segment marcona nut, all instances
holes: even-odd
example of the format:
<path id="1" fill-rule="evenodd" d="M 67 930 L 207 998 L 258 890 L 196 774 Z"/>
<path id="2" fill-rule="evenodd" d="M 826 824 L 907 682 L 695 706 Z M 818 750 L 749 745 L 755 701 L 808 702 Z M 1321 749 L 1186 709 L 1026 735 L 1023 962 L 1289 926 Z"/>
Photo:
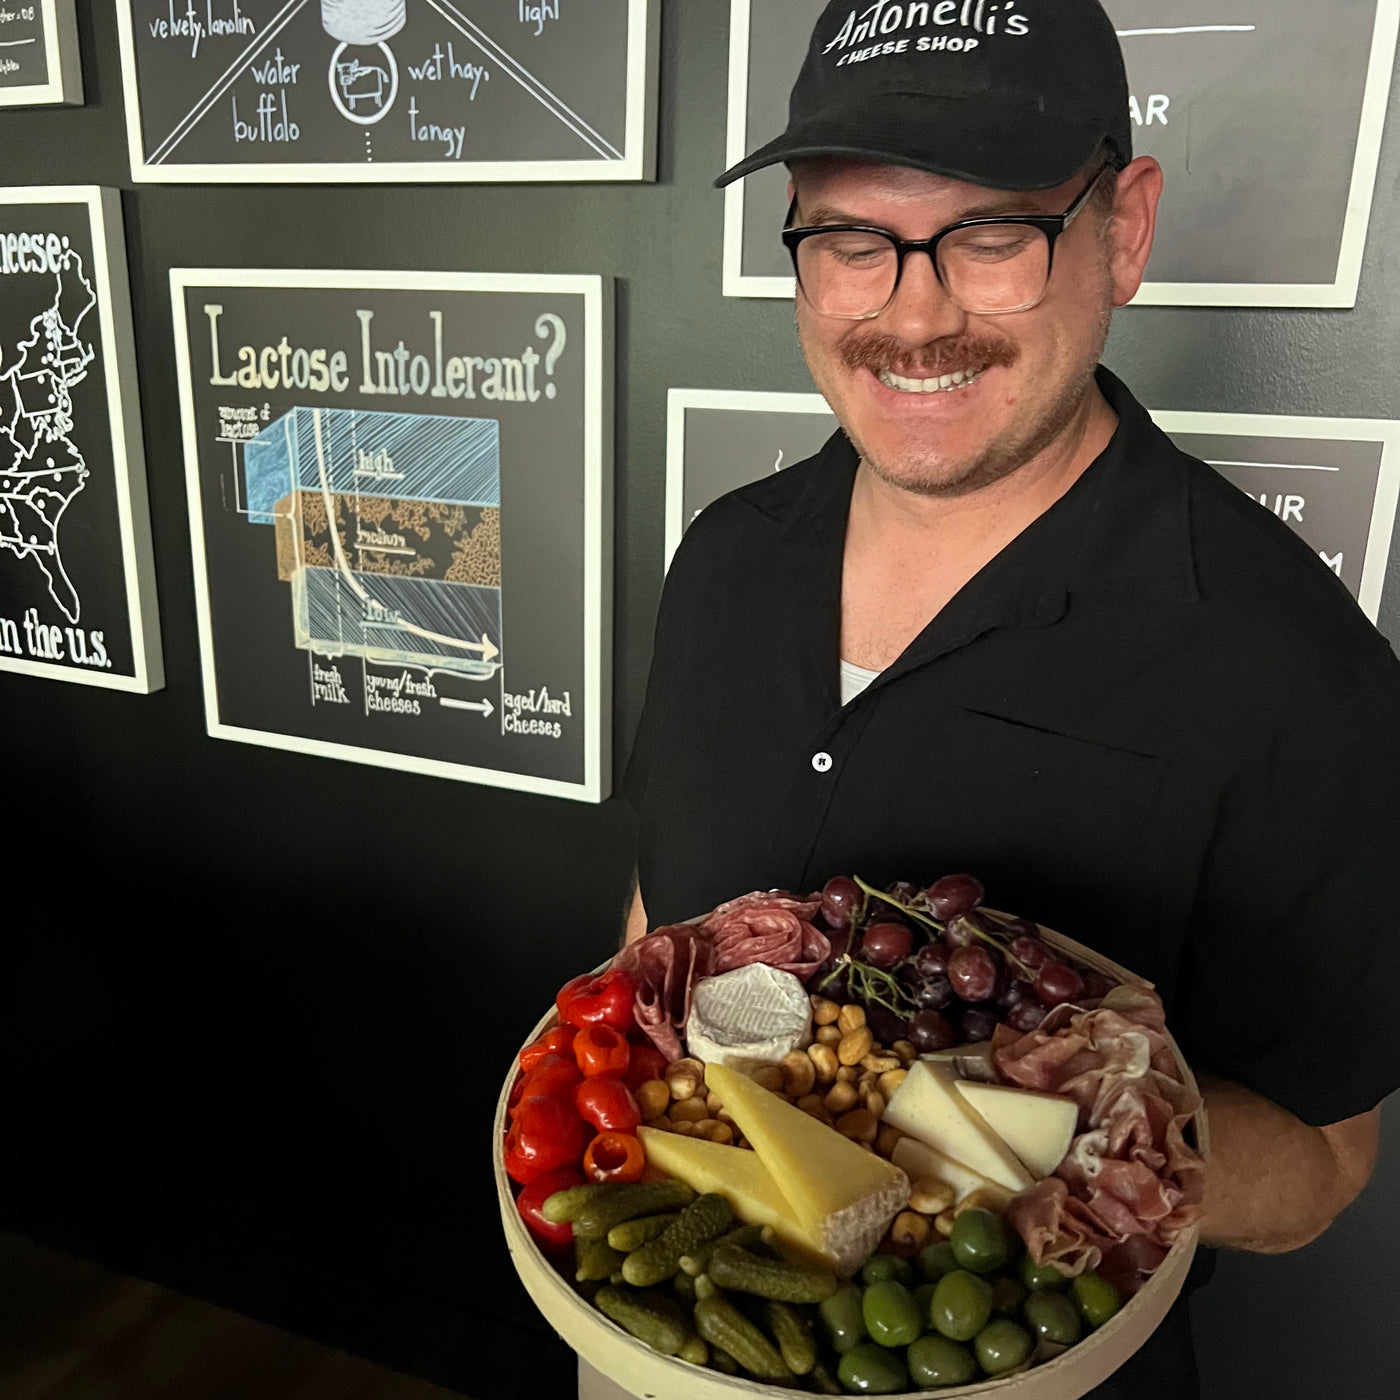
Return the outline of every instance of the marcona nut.
<path id="1" fill-rule="evenodd" d="M 903 1249 L 918 1250 L 928 1243 L 932 1228 L 928 1217 L 913 1210 L 907 1210 L 900 1213 L 895 1219 L 889 1231 L 891 1242 L 897 1247 Z"/>
<path id="2" fill-rule="evenodd" d="M 915 1181 L 911 1186 L 910 1209 L 931 1216 L 937 1216 L 954 1204 L 956 1193 L 953 1187 L 942 1181 L 931 1177 L 923 1177 Z"/>
<path id="3" fill-rule="evenodd" d="M 866 1023 L 866 1013 L 864 1008 L 857 1004 L 845 1004 L 840 1009 L 836 1024 L 843 1034 L 864 1027 Z"/>
<path id="4" fill-rule="evenodd" d="M 974 1190 L 955 1205 L 953 1213 L 955 1217 L 970 1209 L 984 1209 L 1000 1215 L 1004 1212 L 1007 1197 L 1005 1192 L 994 1188 L 981 1187 Z"/>
<path id="5" fill-rule="evenodd" d="M 879 1123 L 875 1116 L 866 1109 L 857 1108 L 839 1117 L 834 1124 L 838 1132 L 854 1141 L 866 1144 L 873 1144 L 878 1135 Z"/>
<path id="6" fill-rule="evenodd" d="M 830 1045 L 835 1045 L 840 1042 L 844 1034 L 836 1024 L 827 1024 L 819 1027 L 815 1034 L 815 1038 L 818 1043 Z"/>
<path id="7" fill-rule="evenodd" d="M 669 1112 L 673 1122 L 686 1122 L 697 1123 L 711 1117 L 705 1100 L 697 1096 L 675 1102 L 671 1106 Z"/>
<path id="8" fill-rule="evenodd" d="M 907 1077 L 908 1072 L 904 1067 L 887 1071 L 879 1076 L 877 1083 L 878 1090 L 885 1098 L 887 1102 Z"/>
<path id="9" fill-rule="evenodd" d="M 838 1003 L 814 994 L 811 999 L 814 1023 L 818 1026 L 822 1026 L 835 1023 L 840 1013 L 840 1007 Z"/>
<path id="10" fill-rule="evenodd" d="M 684 1058 L 674 1062 L 667 1067 L 664 1076 L 673 1098 L 679 1100 L 694 1098 L 704 1086 L 704 1066 L 696 1059 Z"/>
<path id="11" fill-rule="evenodd" d="M 864 1025 L 849 1031 L 842 1037 L 837 1047 L 837 1053 L 840 1064 L 856 1066 L 869 1053 L 873 1040 L 870 1030 Z"/>
<path id="12" fill-rule="evenodd" d="M 785 1092 L 795 1099 L 812 1092 L 816 1077 L 816 1070 L 812 1060 L 805 1051 L 794 1050 L 784 1056 L 780 1066 L 782 1071 L 782 1086 Z"/>
<path id="13" fill-rule="evenodd" d="M 666 1113 L 671 1101 L 670 1087 L 663 1080 L 648 1080 L 639 1085 L 634 1092 L 643 1120 L 649 1120 Z"/>
<path id="14" fill-rule="evenodd" d="M 829 1084 L 838 1078 L 840 1068 L 836 1052 L 832 1046 L 823 1044 L 815 1044 L 808 1048 L 807 1054 L 813 1065 L 817 1082 L 825 1084 Z"/>
<path id="15" fill-rule="evenodd" d="M 896 1040 L 890 1048 L 905 1066 L 911 1064 L 918 1056 L 917 1048 L 909 1040 Z"/>
<path id="16" fill-rule="evenodd" d="M 950 1207 L 934 1217 L 934 1226 L 938 1233 L 946 1238 L 951 1235 L 956 1219 L 955 1211 Z"/>
<path id="17" fill-rule="evenodd" d="M 888 1159 L 892 1158 L 893 1152 L 898 1143 L 905 1135 L 891 1124 L 882 1122 L 875 1144 L 875 1149 L 879 1155 Z"/>
<path id="18" fill-rule="evenodd" d="M 892 1054 L 884 1054 L 872 1052 L 862 1059 L 861 1064 L 864 1069 L 880 1074 L 901 1068 L 899 1058 Z"/>
<path id="19" fill-rule="evenodd" d="M 827 1092 L 824 1102 L 829 1111 L 837 1115 L 850 1111 L 860 1103 L 860 1094 L 854 1085 L 837 1081 Z"/>
<path id="20" fill-rule="evenodd" d="M 782 1066 L 773 1064 L 763 1064 L 754 1069 L 751 1076 L 753 1080 L 763 1088 L 771 1092 L 781 1092 L 783 1088 L 784 1078 Z"/>

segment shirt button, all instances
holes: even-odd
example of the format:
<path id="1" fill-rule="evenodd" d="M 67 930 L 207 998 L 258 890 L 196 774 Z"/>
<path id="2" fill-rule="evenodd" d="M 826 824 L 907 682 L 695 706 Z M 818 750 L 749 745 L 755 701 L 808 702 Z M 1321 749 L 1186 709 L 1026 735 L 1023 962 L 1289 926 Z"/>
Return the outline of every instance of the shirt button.
<path id="1" fill-rule="evenodd" d="M 819 752 L 812 757 L 812 767 L 819 773 L 827 773 L 833 766 L 833 760 L 830 754 L 825 752 Z"/>

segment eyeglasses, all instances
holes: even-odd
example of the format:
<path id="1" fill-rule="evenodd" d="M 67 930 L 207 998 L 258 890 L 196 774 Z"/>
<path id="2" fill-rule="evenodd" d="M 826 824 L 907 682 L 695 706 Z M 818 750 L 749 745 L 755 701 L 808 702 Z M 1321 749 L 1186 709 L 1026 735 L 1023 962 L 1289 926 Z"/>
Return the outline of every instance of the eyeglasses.
<path id="1" fill-rule="evenodd" d="M 823 225 L 783 229 L 782 238 L 792 257 L 797 280 L 805 298 L 819 314 L 844 319 L 869 319 L 879 316 L 894 300 L 909 253 L 926 253 L 932 261 L 938 280 L 952 301 L 967 313 L 989 315 L 1029 310 L 1043 300 L 1051 273 L 1055 245 L 1082 211 L 1103 175 L 1114 167 L 1105 164 L 1064 214 L 978 217 L 954 223 L 926 240 L 903 241 L 885 229 L 858 225 Z M 787 215 L 789 224 L 797 208 L 795 197 Z"/>

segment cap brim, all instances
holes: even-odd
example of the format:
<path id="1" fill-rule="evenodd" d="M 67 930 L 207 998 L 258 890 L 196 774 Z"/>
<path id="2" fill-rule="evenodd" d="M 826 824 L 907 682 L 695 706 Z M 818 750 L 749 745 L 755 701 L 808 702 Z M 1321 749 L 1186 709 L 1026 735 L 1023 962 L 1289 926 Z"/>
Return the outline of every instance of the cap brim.
<path id="1" fill-rule="evenodd" d="M 872 105 L 879 109 L 832 113 L 820 121 L 792 128 L 723 173 L 714 183 L 720 188 L 770 165 L 817 157 L 852 159 L 913 168 L 991 188 L 1013 190 L 1050 189 L 1067 182 L 1083 168 L 1107 133 L 1101 123 L 1054 118 L 1026 108 L 994 110 L 984 101 L 893 93 Z"/>

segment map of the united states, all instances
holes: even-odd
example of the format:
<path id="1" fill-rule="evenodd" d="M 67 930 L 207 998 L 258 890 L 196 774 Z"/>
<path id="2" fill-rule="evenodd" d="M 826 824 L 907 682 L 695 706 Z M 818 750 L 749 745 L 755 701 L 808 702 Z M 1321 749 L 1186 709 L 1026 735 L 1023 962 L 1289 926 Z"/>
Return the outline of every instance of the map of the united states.
<path id="1" fill-rule="evenodd" d="M 80 255 L 63 240 L 65 251 L 55 279 L 53 302 L 31 319 L 29 336 L 17 345 L 11 357 L 0 344 L 0 565 L 8 556 L 41 569 L 54 602 L 71 624 L 79 621 L 82 603 L 63 562 L 59 528 L 65 513 L 87 483 L 90 469 L 71 435 L 75 427 L 72 391 L 86 376 L 95 356 L 94 345 L 84 338 L 84 323 L 97 304 L 95 293 L 84 272 Z"/>

